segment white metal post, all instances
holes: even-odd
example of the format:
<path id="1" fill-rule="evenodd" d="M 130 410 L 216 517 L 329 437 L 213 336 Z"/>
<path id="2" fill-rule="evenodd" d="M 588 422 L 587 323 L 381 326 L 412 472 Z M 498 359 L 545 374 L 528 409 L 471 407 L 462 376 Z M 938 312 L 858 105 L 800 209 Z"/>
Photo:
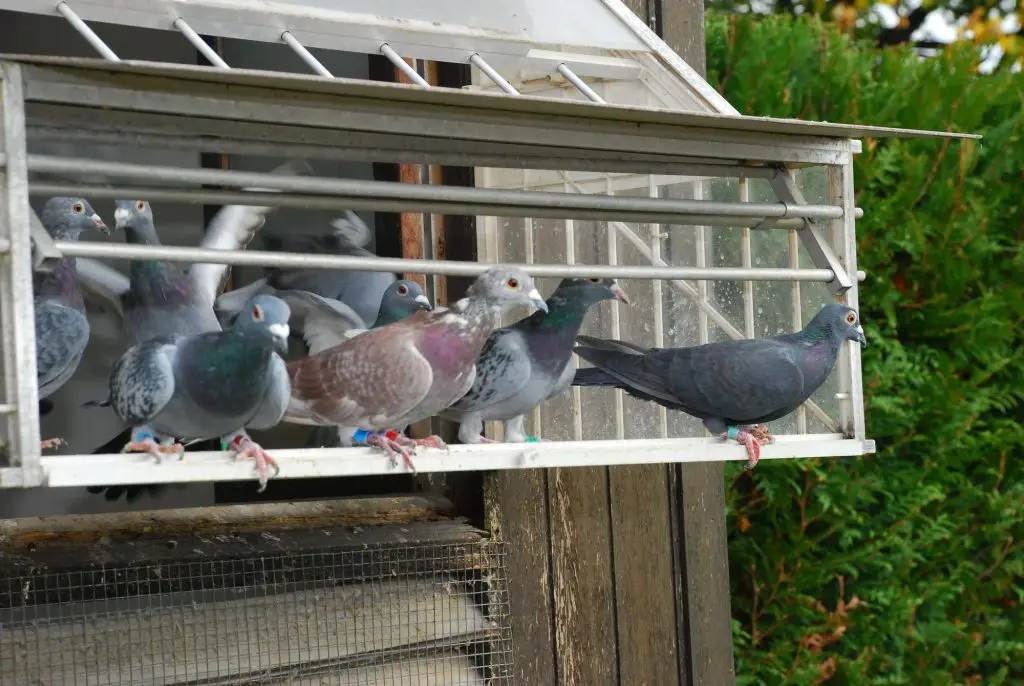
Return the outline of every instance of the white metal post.
<path id="1" fill-rule="evenodd" d="M 663 284 L 659 281 L 652 282 L 653 292 L 653 302 L 655 347 L 665 347 L 664 313 Z M 653 264 L 661 259 L 661 237 L 662 228 L 660 224 L 649 224 L 648 229 L 650 236 L 650 258 Z M 658 405 L 657 410 L 659 421 L 659 437 L 668 438 L 668 429 L 667 408 Z M 659 197 L 659 187 L 654 181 L 653 175 L 648 175 L 648 195 L 653 198 Z"/>
<path id="2" fill-rule="evenodd" d="M 840 166 L 829 167 L 829 197 L 844 207 L 844 216 L 831 222 L 832 243 L 839 258 L 849 274 L 857 273 L 856 253 L 857 249 L 856 224 L 854 209 L 854 174 L 852 158 L 853 141 L 848 141 L 851 151 L 850 160 Z M 839 377 L 840 420 L 844 434 L 857 439 L 864 439 L 866 435 L 864 411 L 864 397 L 861 358 L 861 346 L 847 342 L 845 360 L 838 365 Z M 851 308 L 859 309 L 859 282 L 854 279 L 851 287 L 839 295 Z"/>
<path id="3" fill-rule="evenodd" d="M 22 486 L 39 486 L 42 482 L 36 365 L 30 226 L 31 209 L 29 203 L 24 102 L 20 67 L 9 64 L 0 67 L 0 152 L 5 156 L 5 167 L 0 170 L 0 235 L 10 248 L 0 258 L 0 319 L 3 329 L 2 343 L 5 398 L 6 403 L 16 405 L 16 412 L 6 415 L 12 464 L 22 466 Z"/>
<path id="4" fill-rule="evenodd" d="M 615 389 L 614 394 L 614 408 L 616 439 L 625 439 L 625 423 L 623 398 L 624 394 L 621 389 Z M 606 233 L 609 265 L 618 265 L 618 233 L 607 226 Z M 618 340 L 621 336 L 620 313 L 617 306 L 610 309 L 611 325 L 611 338 Z M 606 195 L 611 196 L 613 192 L 610 179 L 606 178 Z"/>
<path id="5" fill-rule="evenodd" d="M 744 331 L 746 338 L 755 338 L 754 301 L 753 281 L 743 281 Z M 752 268 L 752 229 L 744 226 L 741 230 L 741 252 L 742 266 L 747 269 Z M 744 176 L 739 178 L 738 186 L 740 202 L 749 202 L 749 178 Z"/>
<path id="6" fill-rule="evenodd" d="M 799 280 L 791 283 L 791 327 L 794 332 L 803 329 L 801 287 Z M 789 265 L 793 268 L 799 268 L 799 238 L 796 231 L 792 230 L 788 232 Z M 802 405 L 798 408 L 796 413 L 797 433 L 803 434 L 807 433 L 807 414 L 806 407 Z"/>

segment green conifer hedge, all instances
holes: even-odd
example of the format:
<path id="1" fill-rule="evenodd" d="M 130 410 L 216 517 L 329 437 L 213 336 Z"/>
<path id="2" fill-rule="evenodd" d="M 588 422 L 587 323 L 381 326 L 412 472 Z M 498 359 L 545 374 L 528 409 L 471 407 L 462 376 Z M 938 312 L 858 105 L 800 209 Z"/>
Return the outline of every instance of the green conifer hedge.
<path id="1" fill-rule="evenodd" d="M 868 431 L 880 450 L 869 458 L 768 462 L 750 474 L 731 464 L 728 473 L 731 575 L 739 684 L 1024 684 L 1024 258 L 1024 74 L 977 75 L 977 50 L 970 45 L 924 60 L 901 48 L 884 51 L 857 45 L 818 22 L 785 18 L 711 15 L 707 24 L 709 80 L 743 113 L 983 133 L 982 143 L 917 140 L 866 141 L 856 166 L 857 202 L 867 213 L 859 225 L 859 264 L 870 275 L 862 287 L 862 315 L 871 345 L 864 354 Z"/>

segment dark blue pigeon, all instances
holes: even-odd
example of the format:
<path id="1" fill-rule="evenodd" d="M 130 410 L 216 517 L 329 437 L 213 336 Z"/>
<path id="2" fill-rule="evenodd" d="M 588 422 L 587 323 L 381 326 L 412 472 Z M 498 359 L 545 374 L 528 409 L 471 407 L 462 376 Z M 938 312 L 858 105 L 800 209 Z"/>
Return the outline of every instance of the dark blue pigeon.
<path id="1" fill-rule="evenodd" d="M 463 444 L 493 442 L 482 435 L 484 421 L 503 420 L 505 442 L 522 442 L 526 440 L 525 415 L 546 400 L 560 393 L 570 386 L 574 372 L 571 362 L 574 343 L 590 307 L 602 301 L 617 299 L 628 304 L 628 298 L 613 279 L 565 278 L 547 301 L 548 312 L 538 311 L 510 326 L 495 330 L 489 337 L 476 363 L 476 376 L 471 390 L 451 407 L 441 413 L 441 417 L 460 423 L 459 438 Z"/>
<path id="2" fill-rule="evenodd" d="M 76 259 L 67 257 L 60 260 L 51 274 L 37 273 L 33 278 L 37 376 L 39 398 L 44 399 L 54 393 L 68 381 L 78 367 L 90 338 L 90 327 L 86 316 L 83 296 L 78 283 Z M 84 198 L 56 197 L 48 200 L 43 209 L 41 219 L 44 227 L 53 238 L 64 241 L 76 241 L 84 230 L 97 230 L 108 235 L 107 226 Z M 58 447 L 64 442 L 61 437 L 41 441 L 41 449 Z"/>
<path id="3" fill-rule="evenodd" d="M 628 343 L 580 336 L 575 351 L 595 367 L 577 370 L 573 385 L 621 388 L 629 394 L 702 419 L 707 430 L 718 437 L 733 439 L 746 446 L 748 458 L 747 469 L 754 468 L 760 456 L 760 444 L 773 440 L 765 424 L 792 413 L 822 385 L 832 372 L 843 342 L 847 340 L 867 344 L 856 311 L 844 305 L 832 303 L 825 306 L 801 331 L 765 339 L 724 341 L 688 348 L 645 349 Z"/>

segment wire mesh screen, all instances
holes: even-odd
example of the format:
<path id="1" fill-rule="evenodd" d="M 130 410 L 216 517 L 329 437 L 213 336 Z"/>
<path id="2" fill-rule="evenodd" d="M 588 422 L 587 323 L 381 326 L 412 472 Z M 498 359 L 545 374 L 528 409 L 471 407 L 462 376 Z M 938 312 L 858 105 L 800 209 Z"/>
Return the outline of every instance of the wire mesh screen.
<path id="1" fill-rule="evenodd" d="M 486 259 L 501 262 L 569 263 L 711 267 L 808 268 L 815 266 L 795 230 L 782 229 L 580 220 L 537 220 L 502 217 L 481 220 L 481 241 Z M 582 334 L 625 340 L 646 347 L 690 346 L 733 338 L 761 338 L 799 330 L 824 304 L 835 301 L 827 285 L 821 282 L 636 280 L 623 278 L 620 283 L 633 302 L 632 306 L 606 305 L 594 307 L 585 321 Z M 572 388 L 569 392 L 551 399 L 535 411 L 526 426 L 531 434 L 554 440 L 611 439 L 705 436 L 701 421 L 616 391 Z M 780 202 L 768 181 L 758 179 L 716 178 L 487 169 L 480 176 L 481 186 L 576 193 L 737 202 Z M 837 430 L 839 411 L 837 371 L 799 411 L 770 424 L 775 434 L 830 433 Z M 829 197 L 829 170 L 822 167 L 800 170 L 795 177 L 808 203 L 826 203 Z M 553 291 L 559 279 L 539 279 L 544 293 Z M 497 424 L 490 431 L 500 433 Z"/>
<path id="2" fill-rule="evenodd" d="M 356 686 L 510 684 L 511 650 L 504 543 L 484 540 L 477 543 L 396 545 L 370 545 L 360 550 L 211 561 L 151 564 L 10 577 L 0 583 L 0 684 L 67 686 L 223 684 L 337 685 Z"/>

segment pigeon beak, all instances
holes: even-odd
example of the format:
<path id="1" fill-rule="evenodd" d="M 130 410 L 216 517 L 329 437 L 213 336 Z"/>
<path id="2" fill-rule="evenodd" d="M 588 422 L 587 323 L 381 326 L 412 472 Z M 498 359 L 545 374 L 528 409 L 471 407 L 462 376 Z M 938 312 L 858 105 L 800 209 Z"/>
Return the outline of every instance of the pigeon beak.
<path id="1" fill-rule="evenodd" d="M 624 304 L 629 305 L 630 301 L 626 293 L 621 288 L 617 283 L 613 282 L 610 287 L 610 290 L 615 297 Z"/>
<path id="2" fill-rule="evenodd" d="M 428 311 L 432 311 L 433 307 L 429 300 L 426 296 L 421 294 L 415 297 L 413 300 L 423 306 L 419 309 L 423 309 Z"/>
<path id="3" fill-rule="evenodd" d="M 107 235 L 111 234 L 109 229 L 102 219 L 97 213 L 93 213 L 90 218 L 93 222 L 95 228 L 103 233 L 103 234 Z"/>
<path id="4" fill-rule="evenodd" d="M 858 342 L 860 343 L 862 347 L 867 347 L 868 343 L 862 327 L 859 324 L 856 328 Z"/>
<path id="5" fill-rule="evenodd" d="M 288 341 L 290 333 L 290 327 L 286 324 L 271 324 L 268 328 L 274 339 L 274 346 L 281 355 L 287 354 L 288 348 Z"/>
<path id="6" fill-rule="evenodd" d="M 532 288 L 527 294 L 527 296 L 530 300 L 532 305 L 536 308 L 546 313 L 548 312 L 548 307 L 536 288 Z"/>
<path id="7" fill-rule="evenodd" d="M 114 213 L 115 227 L 117 230 L 123 229 L 133 214 L 130 210 L 123 208 L 117 208 Z"/>

